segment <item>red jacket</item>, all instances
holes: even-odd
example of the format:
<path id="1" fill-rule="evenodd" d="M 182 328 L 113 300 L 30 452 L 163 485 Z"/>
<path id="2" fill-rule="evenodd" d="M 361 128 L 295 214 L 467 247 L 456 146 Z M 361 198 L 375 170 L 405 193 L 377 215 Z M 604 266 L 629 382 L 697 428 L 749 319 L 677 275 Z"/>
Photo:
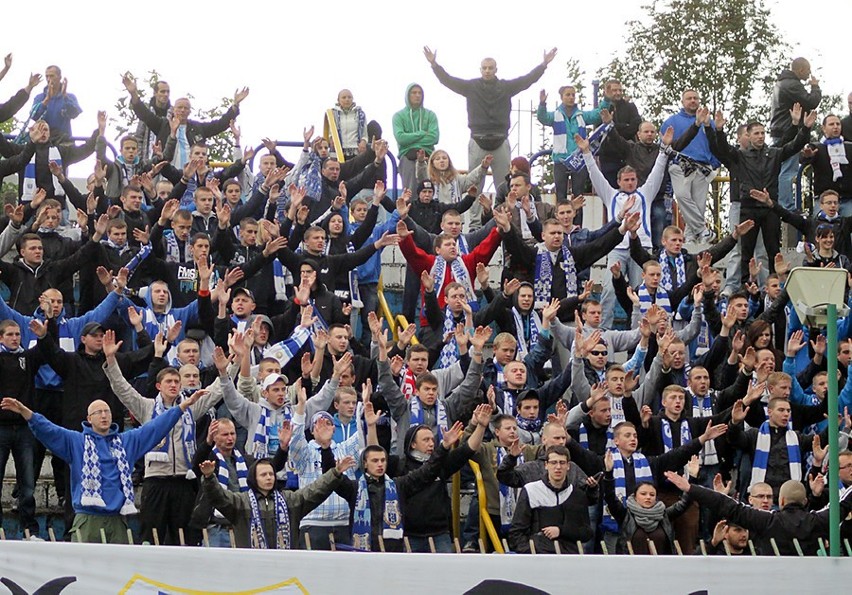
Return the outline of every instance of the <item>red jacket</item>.
<path id="1" fill-rule="evenodd" d="M 480 243 L 468 254 L 460 256 L 469 273 L 472 282 L 476 277 L 476 267 L 478 263 L 488 264 L 501 242 L 502 234 L 499 229 L 495 227 L 484 240 Z M 419 277 L 423 271 L 431 271 L 437 255 L 427 253 L 415 245 L 412 233 L 401 241 L 399 246 L 408 263 Z M 445 270 L 445 276 L 442 287 L 455 280 L 451 269 L 448 265 Z M 423 302 L 423 289 L 421 285 L 421 325 L 428 324 L 425 317 L 425 306 Z M 437 296 L 439 306 L 443 309 L 446 305 L 445 295 L 442 293 Z"/>

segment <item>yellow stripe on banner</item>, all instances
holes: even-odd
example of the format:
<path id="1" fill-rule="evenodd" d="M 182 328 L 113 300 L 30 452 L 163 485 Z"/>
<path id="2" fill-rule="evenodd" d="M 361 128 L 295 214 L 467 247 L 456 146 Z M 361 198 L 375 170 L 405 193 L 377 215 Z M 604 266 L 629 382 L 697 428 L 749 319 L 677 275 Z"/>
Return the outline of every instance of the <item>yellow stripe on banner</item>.
<path id="1" fill-rule="evenodd" d="M 323 135 L 333 147 L 339 163 L 345 162 L 345 157 L 343 152 L 341 140 L 332 109 L 327 109 L 324 121 L 324 131 Z"/>
<path id="2" fill-rule="evenodd" d="M 147 587 L 155 587 L 159 590 L 164 590 L 169 593 L 192 595 L 253 595 L 265 593 L 272 593 L 277 591 L 281 593 L 300 593 L 304 595 L 310 595 L 308 591 L 297 578 L 293 577 L 283 582 L 272 585 L 246 590 L 236 591 L 218 591 L 187 589 L 166 584 L 136 573 L 119 592 L 119 595 L 131 595 L 135 593 L 141 593 L 150 592 Z"/>

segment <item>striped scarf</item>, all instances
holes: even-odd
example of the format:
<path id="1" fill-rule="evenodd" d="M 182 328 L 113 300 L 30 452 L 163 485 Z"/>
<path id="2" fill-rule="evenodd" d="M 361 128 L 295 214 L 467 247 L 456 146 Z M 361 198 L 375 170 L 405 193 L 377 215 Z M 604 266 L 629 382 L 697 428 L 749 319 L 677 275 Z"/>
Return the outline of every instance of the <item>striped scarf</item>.
<path id="1" fill-rule="evenodd" d="M 429 426 L 430 424 L 426 423 L 426 414 L 425 409 L 419 397 L 415 395 L 408 403 L 410 411 L 410 425 L 425 425 Z M 443 433 L 449 426 L 446 408 L 441 398 L 437 398 L 434 406 L 436 421 L 436 435 L 438 440 L 442 439 Z"/>
<path id="2" fill-rule="evenodd" d="M 771 444 L 771 436 L 769 422 L 767 419 L 759 428 L 754 457 L 750 489 L 757 483 L 764 482 L 769 461 L 769 452 Z M 796 481 L 802 481 L 801 453 L 797 433 L 791 429 L 787 429 L 785 436 L 790 478 Z"/>
<path id="3" fill-rule="evenodd" d="M 495 356 L 492 360 L 494 365 L 496 373 L 496 388 L 506 390 L 506 385 L 504 371 L 503 367 L 497 360 Z"/>
<path id="4" fill-rule="evenodd" d="M 288 506 L 284 497 L 278 490 L 273 490 L 272 494 L 275 500 L 275 508 L 276 534 L 278 549 L 290 550 L 290 522 Z M 252 545 L 258 549 L 270 549 L 263 528 L 263 524 L 258 505 L 256 496 L 252 490 L 248 490 L 251 517 L 250 524 L 250 534 L 252 537 Z"/>
<path id="5" fill-rule="evenodd" d="M 22 193 L 20 200 L 21 203 L 30 202 L 38 189 L 36 183 L 36 155 L 34 154 L 30 162 L 25 166 L 24 171 Z M 48 150 L 48 160 L 55 162 L 62 168 L 62 155 L 57 147 L 51 145 Z M 54 190 L 54 195 L 63 198 L 65 194 L 59 181 L 55 176 L 51 176 Z"/>
<path id="6" fill-rule="evenodd" d="M 526 326 L 523 321 L 523 316 L 517 307 L 513 307 L 511 311 L 513 317 L 518 345 L 516 359 L 522 361 L 534 348 L 537 345 L 539 337 L 539 330 L 541 327 L 541 321 L 539 316 L 535 310 L 531 310 L 528 315 L 528 323 Z M 529 338 L 527 341 L 527 328 L 529 331 Z"/>
<path id="7" fill-rule="evenodd" d="M 515 489 L 501 483 L 499 483 L 499 502 L 501 526 L 503 534 L 507 534 L 512 522 L 517 502 L 517 495 Z M 503 447 L 499 445 L 496 449 L 497 463 L 497 468 L 499 468 L 508 451 Z M 516 465 L 520 465 L 524 463 L 524 458 L 522 453 L 517 460 Z"/>
<path id="8" fill-rule="evenodd" d="M 445 307 L 445 312 L 443 328 L 443 337 L 446 337 L 449 333 L 449 337 L 444 344 L 441 350 L 438 360 L 437 368 L 442 369 L 447 368 L 454 364 L 459 358 L 459 351 L 457 342 L 455 336 L 456 321 L 449 307 Z"/>
<path id="9" fill-rule="evenodd" d="M 553 272 L 553 263 L 552 253 L 546 249 L 544 243 L 538 243 L 537 247 L 534 290 L 535 298 L 535 308 L 543 308 L 547 306 L 552 298 Z M 563 243 L 561 250 L 563 258 L 560 264 L 565 277 L 566 297 L 577 297 L 577 271 L 573 256 L 567 246 Z"/>
<path id="10" fill-rule="evenodd" d="M 659 260 L 662 270 L 662 275 L 660 283 L 660 287 L 664 289 L 668 292 L 672 290 L 675 286 L 680 287 L 686 283 L 686 273 L 685 260 L 683 253 L 679 253 L 675 258 L 669 257 L 665 250 L 660 252 Z M 672 279 L 672 273 L 670 263 L 672 259 L 674 263 L 676 274 L 676 279 Z"/>
<path id="11" fill-rule="evenodd" d="M 639 299 L 639 307 L 642 314 L 645 315 L 653 304 L 655 304 L 670 314 L 673 313 L 668 294 L 661 284 L 656 290 L 654 299 L 652 299 L 650 294 L 644 283 L 638 287 L 637 292 Z"/>
<path id="12" fill-rule="evenodd" d="M 579 444 L 585 449 L 589 450 L 589 444 L 588 431 L 585 422 L 582 422 L 579 427 Z M 606 446 L 607 450 L 611 450 L 615 447 L 614 442 L 614 437 L 612 429 L 612 425 L 607 427 L 606 435 L 607 439 Z"/>
<path id="13" fill-rule="evenodd" d="M 673 443 L 673 438 L 671 424 L 670 420 L 663 415 L 661 418 L 661 423 L 662 439 L 664 448 L 664 452 L 669 452 L 674 448 Z M 680 445 L 683 446 L 692 440 L 690 428 L 686 420 L 681 420 L 680 425 Z M 682 475 L 686 475 L 686 468 L 684 468 Z"/>
<path id="14" fill-rule="evenodd" d="M 713 414 L 713 395 L 712 391 L 708 392 L 704 397 L 699 397 L 687 388 L 687 393 L 691 396 L 692 402 L 692 414 L 693 418 L 710 418 Z M 715 444 L 715 440 L 708 440 L 703 447 L 701 455 L 703 465 L 715 465 L 719 463 L 718 453 Z"/>
<path id="15" fill-rule="evenodd" d="M 188 470 L 186 474 L 186 479 L 195 479 L 195 475 L 192 469 L 192 460 L 196 451 L 195 428 L 195 421 L 192 412 L 189 408 L 181 414 L 182 433 L 181 439 L 185 463 Z M 169 449 L 171 441 L 171 433 L 164 438 L 162 442 L 144 456 L 149 461 L 170 462 Z M 162 395 L 159 392 L 155 399 L 150 422 L 166 411 Z M 183 399 L 180 395 L 173 406 L 178 406 Z"/>
<path id="16" fill-rule="evenodd" d="M 94 435 L 84 431 L 84 442 L 83 463 L 81 471 L 81 485 L 82 489 L 81 506 L 105 508 L 106 504 L 103 499 L 101 476 L 101 465 Z M 138 512 L 134 503 L 134 494 L 131 476 L 131 467 L 120 435 L 116 434 L 104 438 L 108 443 L 111 456 L 115 459 L 119 473 L 121 486 L 125 499 L 119 514 L 128 515 Z"/>
<path id="17" fill-rule="evenodd" d="M 277 429 L 277 425 L 275 422 L 273 412 L 261 405 L 260 408 L 260 415 L 255 430 L 252 446 L 252 454 L 256 459 L 265 458 L 271 455 L 269 445 L 270 441 L 278 442 Z M 285 420 L 290 418 L 289 411 L 284 410 Z"/>
<path id="18" fill-rule="evenodd" d="M 238 449 L 234 449 L 232 452 L 235 462 L 235 468 L 237 475 L 239 488 L 239 492 L 245 492 L 250 489 L 247 482 L 248 470 L 244 457 Z M 224 489 L 228 489 L 230 482 L 230 476 L 228 464 L 224 456 L 216 446 L 212 451 L 218 462 L 217 479 Z"/>
<path id="19" fill-rule="evenodd" d="M 184 242 L 183 250 L 180 249 L 178 238 L 173 230 L 168 229 L 163 231 L 163 238 L 165 243 L 166 253 L 165 261 L 172 263 L 189 263 L 193 262 L 190 241 L 188 240 Z"/>
<path id="20" fill-rule="evenodd" d="M 465 255 L 470 253 L 470 249 L 468 245 L 467 241 L 463 234 L 457 237 L 459 253 L 461 255 Z"/>
<path id="21" fill-rule="evenodd" d="M 469 271 L 468 270 L 461 258 L 456 258 L 449 263 L 452 279 L 456 282 L 460 283 L 464 288 L 466 293 L 466 299 L 474 312 L 478 311 L 479 305 L 473 286 Z M 446 277 L 446 272 L 447 262 L 442 256 L 436 256 L 430 274 L 435 283 L 434 290 L 437 296 L 440 296 Z"/>
<path id="22" fill-rule="evenodd" d="M 362 475 L 358 481 L 358 489 L 356 498 L 352 531 L 352 543 L 355 550 L 371 551 L 372 523 L 368 489 L 366 475 Z M 385 493 L 382 524 L 382 539 L 403 539 L 403 521 L 397 489 L 395 482 L 386 475 L 384 477 Z"/>
<path id="23" fill-rule="evenodd" d="M 616 496 L 622 503 L 626 502 L 628 496 L 625 471 L 625 464 L 622 456 L 618 448 L 611 449 L 613 460 L 613 475 Z M 635 480 L 637 484 L 643 481 L 653 481 L 653 475 L 648 461 L 642 453 L 635 452 L 632 456 Z M 603 517 L 602 526 L 609 532 L 618 533 L 618 524 L 612 516 L 607 507 L 605 507 L 603 513 Z"/>
<path id="24" fill-rule="evenodd" d="M 176 136 L 176 147 L 174 156 L 172 160 L 172 165 L 176 168 L 182 170 L 188 162 L 190 157 L 190 147 L 186 132 L 187 127 L 186 124 L 182 124 L 178 128 Z"/>

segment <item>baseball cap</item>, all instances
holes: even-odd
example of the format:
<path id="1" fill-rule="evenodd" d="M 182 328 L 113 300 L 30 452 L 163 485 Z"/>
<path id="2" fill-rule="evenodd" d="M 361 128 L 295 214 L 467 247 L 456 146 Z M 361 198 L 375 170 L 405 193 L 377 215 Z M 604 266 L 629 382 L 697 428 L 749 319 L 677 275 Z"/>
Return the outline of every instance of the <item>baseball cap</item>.
<path id="1" fill-rule="evenodd" d="M 249 298 L 253 301 L 255 301 L 254 295 L 248 288 L 244 287 L 236 287 L 232 292 L 232 299 L 238 295 L 243 294 Z"/>
<path id="2" fill-rule="evenodd" d="M 104 332 L 104 327 L 100 323 L 92 321 L 86 324 L 82 329 L 81 336 L 90 335 L 94 334 L 98 332 Z"/>
<path id="3" fill-rule="evenodd" d="M 332 416 L 326 411 L 319 411 L 312 416 L 311 421 L 311 428 L 313 428 L 316 424 L 318 422 L 322 419 L 324 419 L 333 424 L 334 420 Z"/>
<path id="4" fill-rule="evenodd" d="M 265 378 L 262 383 L 261 388 L 265 391 L 278 381 L 283 381 L 286 386 L 289 382 L 286 376 L 281 374 L 273 373 Z"/>

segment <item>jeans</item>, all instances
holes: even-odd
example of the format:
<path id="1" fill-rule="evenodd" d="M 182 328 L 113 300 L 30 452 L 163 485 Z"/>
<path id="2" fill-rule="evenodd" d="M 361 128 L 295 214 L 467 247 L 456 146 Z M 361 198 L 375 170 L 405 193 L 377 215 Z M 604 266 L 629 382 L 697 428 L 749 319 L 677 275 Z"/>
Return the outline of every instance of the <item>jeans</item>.
<path id="1" fill-rule="evenodd" d="M 585 168 L 577 172 L 570 170 L 562 163 L 554 162 L 553 175 L 554 175 L 555 191 L 557 201 L 564 200 L 568 197 L 568 183 L 569 177 L 571 182 L 571 195 L 577 196 L 586 192 L 590 182 L 590 177 L 587 169 Z M 577 225 L 582 225 L 582 208 L 575 215 L 574 223 Z"/>
<path id="2" fill-rule="evenodd" d="M 449 533 L 443 533 L 432 537 L 434 544 L 436 553 L 454 553 L 455 550 Z M 413 553 L 429 553 L 432 551 L 429 544 L 428 537 L 418 537 L 408 536 L 409 544 Z"/>
<path id="3" fill-rule="evenodd" d="M 795 210 L 796 206 L 795 194 L 793 187 L 797 175 L 799 164 L 799 157 L 798 153 L 783 162 L 779 173 L 778 180 L 779 187 L 778 194 L 778 203 L 783 207 L 789 210 Z"/>
<path id="4" fill-rule="evenodd" d="M 351 545 L 352 541 L 350 526 L 337 525 L 333 526 L 307 526 L 301 529 L 300 544 L 301 549 L 307 549 L 305 534 L 309 535 L 312 550 L 319 550 L 330 551 L 331 547 L 329 538 L 329 534 L 333 532 L 335 543 L 338 544 Z"/>
<path id="5" fill-rule="evenodd" d="M 622 275 L 627 275 L 629 285 L 634 288 L 641 283 L 642 268 L 630 257 L 629 249 L 623 248 L 617 248 L 608 254 L 607 264 L 608 269 L 617 262 L 621 262 L 621 271 Z M 602 317 L 601 328 L 606 329 L 611 329 L 613 324 L 615 302 L 616 304 L 616 298 L 611 275 L 605 273 L 603 288 L 601 299 L 602 309 Z M 629 322 L 631 313 L 629 311 L 627 314 Z"/>
<path id="6" fill-rule="evenodd" d="M 0 487 L 2 484 L 10 452 L 14 459 L 16 479 L 19 488 L 18 496 L 20 520 L 21 529 L 29 529 L 32 534 L 37 535 L 39 531 L 39 526 L 35 516 L 35 503 L 34 492 L 35 488 L 34 457 L 36 440 L 27 424 L 0 425 Z M 0 524 L 2 524 L 2 508 L 0 508 Z"/>
<path id="7" fill-rule="evenodd" d="M 208 539 L 209 547 L 226 548 L 231 548 L 230 533 L 228 527 L 216 524 L 210 524 L 207 528 Z"/>
<path id="8" fill-rule="evenodd" d="M 480 165 L 483 158 L 489 154 L 494 157 L 490 167 L 495 187 L 500 181 L 504 180 L 510 169 L 511 147 L 507 138 L 502 145 L 493 151 L 484 151 L 471 137 L 468 147 L 468 153 L 469 171 Z M 477 200 L 468 212 L 469 231 L 474 231 L 482 226 L 482 208 Z M 479 193 L 483 191 L 485 183 L 484 175 L 479 185 Z M 461 189 L 462 193 L 467 189 Z"/>

